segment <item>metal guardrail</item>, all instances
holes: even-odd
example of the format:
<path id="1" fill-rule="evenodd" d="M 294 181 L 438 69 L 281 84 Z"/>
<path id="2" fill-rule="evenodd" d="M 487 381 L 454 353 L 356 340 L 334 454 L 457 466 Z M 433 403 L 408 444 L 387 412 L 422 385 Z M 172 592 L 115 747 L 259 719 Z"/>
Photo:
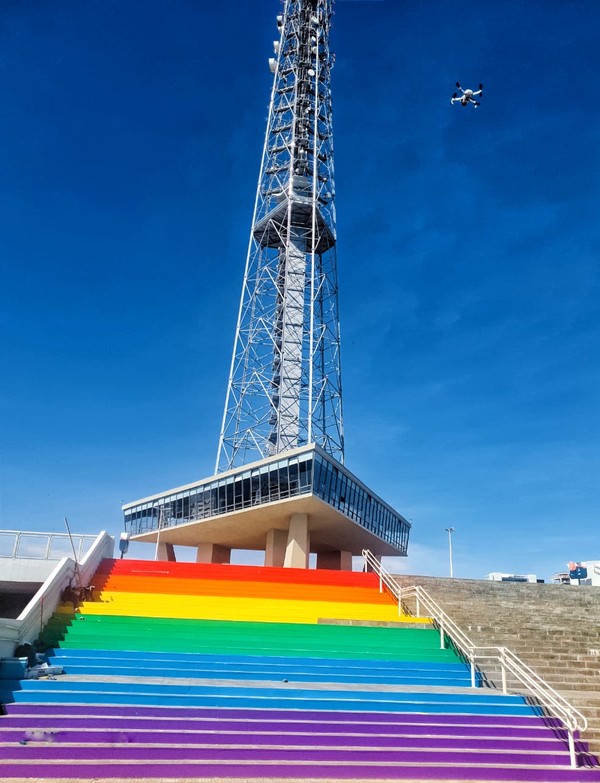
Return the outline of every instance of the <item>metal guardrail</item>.
<path id="1" fill-rule="evenodd" d="M 416 604 L 416 616 L 421 617 L 421 608 L 425 609 L 426 615 L 434 621 L 440 632 L 440 645 L 443 650 L 446 646 L 446 637 L 469 663 L 471 671 L 471 687 L 477 687 L 476 669 L 478 661 L 493 661 L 499 664 L 501 670 L 502 688 L 503 695 L 507 693 L 507 673 L 513 675 L 548 712 L 561 720 L 567 730 L 571 767 L 577 767 L 577 760 L 574 737 L 574 731 L 586 731 L 588 719 L 508 648 L 494 646 L 484 647 L 475 645 L 463 631 L 448 616 L 434 599 L 420 586 L 401 587 L 369 550 L 362 551 L 366 569 L 371 568 L 379 578 L 380 593 L 385 588 L 397 599 L 400 613 L 405 598 L 414 597 Z"/>
<path id="2" fill-rule="evenodd" d="M 97 535 L 74 534 L 70 537 L 65 533 L 44 533 L 29 531 L 0 530 L 0 558 L 17 559 L 47 560 L 58 561 L 64 557 L 72 555 L 74 545 L 78 563 L 80 562 L 96 539 Z"/>
<path id="3" fill-rule="evenodd" d="M 71 558 L 62 558 L 24 609 L 17 619 L 19 626 L 19 643 L 35 641 L 60 601 L 63 591 L 75 578 L 78 584 L 87 586 L 103 558 L 112 558 L 114 551 L 114 538 L 103 530 L 96 536 L 92 536 L 94 542 L 81 561 L 77 563 Z"/>

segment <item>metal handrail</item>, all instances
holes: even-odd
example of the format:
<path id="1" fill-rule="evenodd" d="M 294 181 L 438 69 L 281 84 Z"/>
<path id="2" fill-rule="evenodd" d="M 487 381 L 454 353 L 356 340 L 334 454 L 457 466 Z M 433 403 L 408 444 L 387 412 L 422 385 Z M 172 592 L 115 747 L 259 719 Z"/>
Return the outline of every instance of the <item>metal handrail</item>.
<path id="1" fill-rule="evenodd" d="M 9 543 L 5 551 L 0 550 L 0 558 L 13 559 L 46 560 L 58 561 L 72 552 L 72 541 L 77 546 L 76 556 L 79 563 L 85 555 L 87 550 L 98 537 L 94 534 L 74 534 L 70 537 L 68 533 L 50 533 L 30 531 L 8 530 L 0 530 L 0 541 L 8 539 Z M 56 541 L 64 544 L 65 552 L 53 553 L 52 549 Z M 27 548 L 28 542 L 32 550 L 21 553 L 21 548 Z"/>
<path id="2" fill-rule="evenodd" d="M 496 661 L 500 664 L 502 681 L 502 693 L 507 694 L 507 672 L 509 672 L 527 688 L 538 702 L 560 719 L 567 730 L 570 759 L 572 768 L 577 766 L 574 736 L 575 731 L 585 731 L 588 724 L 587 719 L 562 696 L 508 648 L 496 646 L 477 646 L 469 638 L 448 616 L 434 599 L 420 586 L 401 587 L 369 550 L 363 550 L 362 554 L 366 568 L 371 568 L 379 578 L 380 593 L 384 587 L 398 600 L 399 611 L 402 610 L 403 599 L 414 595 L 416 603 L 416 616 L 421 617 L 421 607 L 425 608 L 427 615 L 435 622 L 440 632 L 440 645 L 443 650 L 446 645 L 446 637 L 469 662 L 471 673 L 471 687 L 477 687 L 476 674 L 476 660 Z"/>

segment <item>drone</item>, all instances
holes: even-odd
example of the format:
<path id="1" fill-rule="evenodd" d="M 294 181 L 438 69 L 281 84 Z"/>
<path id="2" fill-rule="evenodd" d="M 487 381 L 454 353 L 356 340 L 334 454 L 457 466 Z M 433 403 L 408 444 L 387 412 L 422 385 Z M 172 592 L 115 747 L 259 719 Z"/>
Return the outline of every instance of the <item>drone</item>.
<path id="1" fill-rule="evenodd" d="M 462 94 L 460 96 L 456 91 L 450 101 L 451 105 L 458 101 L 464 107 L 470 103 L 477 107 L 481 104 L 475 98 L 482 95 L 483 87 L 482 83 L 479 85 L 479 89 L 476 91 L 469 89 L 464 90 L 458 82 L 455 84 Z"/>

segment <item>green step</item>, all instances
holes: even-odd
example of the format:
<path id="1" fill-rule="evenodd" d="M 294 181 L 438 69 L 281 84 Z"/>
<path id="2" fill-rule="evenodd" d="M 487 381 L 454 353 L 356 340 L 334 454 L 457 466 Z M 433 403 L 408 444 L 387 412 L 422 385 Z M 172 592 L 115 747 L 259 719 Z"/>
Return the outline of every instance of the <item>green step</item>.
<path id="1" fill-rule="evenodd" d="M 357 648 L 347 649 L 334 648 L 326 650 L 317 646 L 307 647 L 263 646 L 255 642 L 242 645 L 197 644 L 188 639 L 170 641 L 166 640 L 134 637 L 120 639 L 82 640 L 64 642 L 71 649 L 80 649 L 84 650 L 95 649 L 118 651 L 161 652 L 179 652 L 217 654 L 252 655 L 275 655 L 279 657 L 306 657 L 366 660 L 387 660 L 425 662 L 456 662 L 460 660 L 451 651 L 441 650 L 437 653 L 430 651 L 361 650 Z"/>
<path id="2" fill-rule="evenodd" d="M 69 629 L 103 625 L 126 626 L 139 628 L 140 626 L 166 629 L 179 628 L 199 629 L 203 632 L 212 631 L 222 634 L 227 633 L 239 634 L 251 631 L 265 635 L 297 637 L 305 638 L 311 636 L 318 639 L 343 637 L 360 639 L 375 638 L 420 640 L 424 644 L 427 640 L 439 639 L 438 631 L 429 627 L 424 629 L 372 626 L 284 623 L 183 619 L 171 618 L 156 618 L 116 615 L 83 615 L 77 615 L 61 625 L 66 625 Z M 47 625 L 52 624 L 52 618 Z"/>
<path id="3" fill-rule="evenodd" d="M 241 623 L 222 624 L 213 622 L 181 620 L 156 620 L 149 618 L 119 618 L 107 617 L 100 621 L 85 617 L 69 625 L 47 629 L 48 636 L 57 632 L 73 637 L 83 635 L 130 635 L 139 633 L 179 635 L 220 639 L 247 639 L 251 637 L 267 640 L 298 640 L 304 643 L 316 642 L 321 645 L 381 646 L 398 648 L 415 647 L 422 649 L 437 649 L 439 645 L 439 634 L 435 631 L 370 628 L 343 626 L 330 626 Z"/>
<path id="4" fill-rule="evenodd" d="M 281 655 L 315 654 L 330 653 L 333 657 L 348 658 L 434 661 L 459 659 L 452 650 L 439 648 L 439 633 L 432 630 L 353 626 L 297 624 L 284 624 L 112 616 L 82 615 L 64 622 L 58 619 L 49 623 L 40 639 L 48 646 L 59 646 L 59 641 L 64 640 L 62 646 L 79 649 L 104 649 L 170 652 L 231 652 L 250 655 L 269 652 Z"/>

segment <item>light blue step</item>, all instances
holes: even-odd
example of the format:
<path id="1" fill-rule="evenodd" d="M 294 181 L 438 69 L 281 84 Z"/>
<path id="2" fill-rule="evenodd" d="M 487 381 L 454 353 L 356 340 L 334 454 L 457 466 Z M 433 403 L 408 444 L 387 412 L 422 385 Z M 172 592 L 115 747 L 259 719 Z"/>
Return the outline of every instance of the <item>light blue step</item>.
<path id="1" fill-rule="evenodd" d="M 285 689 L 272 687 L 254 688 L 197 684 L 190 685 L 139 683 L 123 683 L 129 693 L 139 693 L 158 690 L 167 694 L 175 694 L 208 695 L 216 693 L 226 695 L 237 695 L 241 692 L 256 694 L 266 697 L 276 697 L 285 691 L 304 696 L 311 696 L 316 699 L 325 698 L 334 695 L 338 698 L 352 697 L 361 699 L 386 700 L 396 697 L 404 699 L 410 698 L 420 701 L 436 701 L 441 699 L 447 702 L 456 702 L 473 701 L 497 704 L 510 704 L 524 701 L 522 696 L 498 694 L 492 691 L 485 692 L 468 690 L 463 693 L 446 693 L 442 694 L 427 692 L 412 693 L 387 691 L 366 691 L 335 689 L 321 689 L 317 690 L 297 688 L 292 685 Z M 85 691 L 98 691 L 107 686 L 114 688 L 118 683 L 91 681 L 73 681 L 72 680 L 26 680 L 21 683 L 23 691 L 68 691 L 74 689 Z"/>
<path id="2" fill-rule="evenodd" d="M 337 682 L 357 684 L 383 684 L 449 686 L 470 686 L 470 671 L 462 664 L 441 665 L 431 664 L 422 669 L 418 663 L 403 662 L 399 665 L 367 666 L 363 660 L 342 661 L 329 659 L 303 658 L 284 658 L 265 656 L 186 656 L 155 653 L 151 655 L 103 651 L 104 655 L 96 655 L 94 651 L 58 650 L 49 655 L 50 662 L 64 666 L 66 673 L 82 675 L 161 676 L 175 679 L 184 677 L 225 679 L 318 682 Z"/>
<path id="3" fill-rule="evenodd" d="M 172 707 L 230 708 L 256 710 L 272 709 L 277 710 L 316 710 L 335 711 L 432 714 L 518 716 L 535 715 L 539 714 L 526 705 L 452 704 L 443 703 L 383 702 L 371 702 L 349 699 L 344 700 L 324 699 L 319 700 L 298 698 L 262 698 L 245 695 L 236 697 L 204 696 L 186 696 L 147 694 L 99 693 L 73 692 L 61 694 L 38 693 L 18 691 L 14 693 L 14 698 L 17 703 L 97 704 Z"/>
<path id="4" fill-rule="evenodd" d="M 117 651 L 103 649 L 99 650 L 92 649 L 86 650 L 75 648 L 61 647 L 47 652 L 49 656 L 60 658 L 81 658 L 85 660 L 107 658 L 114 658 L 137 661 L 166 661 L 181 662 L 187 664 L 195 662 L 202 663 L 243 663 L 254 664 L 266 661 L 271 665 L 294 666 L 305 668 L 323 666 L 347 669 L 358 668 L 373 672 L 381 670 L 394 672 L 407 669 L 412 670 L 433 670 L 441 672 L 463 672 L 468 668 L 465 664 L 458 662 L 399 661 L 393 660 L 372 660 L 365 665 L 365 659 L 339 659 L 328 657 L 309 657 L 257 655 L 251 655 L 192 653 Z"/>
<path id="5" fill-rule="evenodd" d="M 332 682 L 351 684 L 428 685 L 434 687 L 466 687 L 470 685 L 470 677 L 466 675 L 452 678 L 429 675 L 408 674 L 396 676 L 389 674 L 375 675 L 364 673 L 343 674 L 333 669 L 324 669 L 319 673 L 308 673 L 300 669 L 282 668 L 276 671 L 271 667 L 265 667 L 257 671 L 249 668 L 241 670 L 232 666 L 214 666 L 201 669 L 195 668 L 170 668 L 154 664 L 155 669 L 141 663 L 134 666 L 124 666 L 108 659 L 103 667 L 86 663 L 76 664 L 69 661 L 59 663 L 67 674 L 84 675 L 105 675 L 139 677 L 167 677 L 173 679 L 184 678 L 270 681 L 309 682 L 321 683 Z"/>
<path id="6" fill-rule="evenodd" d="M 299 688 L 256 688 L 158 684 L 56 681 L 23 681 L 21 690 L 14 694 L 15 701 L 41 703 L 136 704 L 166 706 L 242 707 L 246 708 L 344 710 L 394 712 L 519 715 L 537 714 L 520 696 L 508 696 L 485 694 L 480 690 L 457 694 L 389 692 L 374 691 L 314 690 Z"/>

